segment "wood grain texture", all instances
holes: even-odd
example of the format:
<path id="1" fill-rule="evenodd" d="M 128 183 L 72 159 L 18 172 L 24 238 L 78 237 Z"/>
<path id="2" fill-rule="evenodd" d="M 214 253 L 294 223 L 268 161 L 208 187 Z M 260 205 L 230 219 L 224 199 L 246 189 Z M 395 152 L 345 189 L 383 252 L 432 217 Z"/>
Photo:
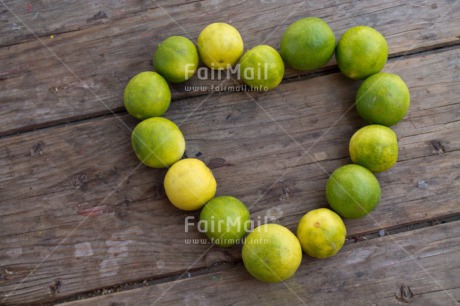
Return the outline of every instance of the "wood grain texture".
<path id="1" fill-rule="evenodd" d="M 264 284 L 251 277 L 242 266 L 226 271 L 199 276 L 79 301 L 64 303 L 65 306 L 102 305 L 155 305 L 257 305 L 261 304 L 276 305 L 398 305 L 406 304 L 417 305 L 457 305 L 460 301 L 460 280 L 457 276 L 460 271 L 460 221 L 395 235 L 347 245 L 336 256 L 318 261 L 305 255 L 299 269 L 291 279 L 279 284 Z"/>
<path id="2" fill-rule="evenodd" d="M 26 28 L 30 27 L 37 36 L 42 37 L 76 31 L 99 24 L 105 24 L 120 19 L 129 17 L 146 10 L 162 7 L 166 9 L 171 6 L 178 6 L 189 3 L 199 2 L 195 0 L 158 0 L 154 1 L 148 0 L 137 0 L 125 1 L 121 0 L 103 1 L 96 2 L 87 0 L 79 1 L 75 0 L 61 1 L 21 1 L 7 0 L 2 2 L 0 13 L 1 22 L 6 26 L 0 27 L 0 46 L 6 46 L 17 44 L 35 39 L 34 35 Z"/>
<path id="3" fill-rule="evenodd" d="M 278 48 L 281 35 L 287 25 L 300 18 L 312 15 L 322 17 L 328 22 L 338 38 L 347 28 L 362 24 L 374 27 L 386 36 L 392 56 L 460 43 L 460 8 L 449 0 L 424 2 L 374 1 L 350 2 L 339 4 L 334 1 L 295 1 L 289 2 L 269 1 L 262 3 L 251 1 L 232 2 L 228 1 L 207 1 L 181 4 L 163 8 L 140 9 L 145 2 L 134 3 L 132 10 L 139 12 L 131 14 L 127 4 L 119 10 L 129 10 L 122 18 L 110 18 L 106 23 L 104 18 L 89 27 L 80 25 L 100 12 L 109 16 L 116 15 L 117 5 L 92 6 L 89 10 L 77 10 L 85 3 L 73 2 L 66 8 L 64 3 L 57 5 L 63 13 L 51 3 L 38 5 L 48 12 L 45 19 L 27 20 L 30 28 L 38 28 L 42 41 L 34 40 L 0 48 L 0 85 L 7 90 L 0 91 L 0 101 L 2 109 L 0 116 L 0 136 L 35 128 L 89 117 L 123 109 L 122 93 L 128 80 L 139 72 L 152 69 L 151 58 L 158 43 L 171 35 L 185 35 L 195 41 L 201 30 L 209 23 L 218 21 L 229 22 L 241 31 L 247 49 L 259 44 L 268 44 Z M 188 92 L 182 84 L 171 86 L 174 99 L 203 93 L 199 91 Z M 221 81 L 199 80 L 197 75 L 185 85 L 218 85 Z M 10 5 L 22 12 L 28 2 L 19 1 Z M 11 27 L 14 19 L 8 11 L 4 11 L 7 27 Z M 286 78 L 306 74 L 287 69 Z M 4 39 L 21 40 L 22 34 Z M 64 22 L 64 16 L 69 16 L 69 23 Z M 54 31 L 64 31 L 55 35 L 50 39 Z M 154 0 L 147 7 L 156 6 Z M 71 27 L 67 33 L 66 26 Z"/>
<path id="4" fill-rule="evenodd" d="M 139 165 L 130 145 L 130 129 L 137 123 L 129 115 L 117 117 L 103 117 L 0 139 L 0 229 L 0 266 L 3 271 L 0 278 L 0 303 L 50 301 L 80 292 L 150 277 L 162 277 L 186 270 L 210 266 L 217 262 L 241 260 L 239 246 L 228 249 L 210 248 L 207 244 L 188 245 L 185 239 L 206 238 L 193 227 L 185 233 L 184 219 L 190 214 L 176 210 L 165 198 L 162 183 L 165 170 L 152 169 Z M 328 174 L 341 165 L 349 162 L 347 148 L 349 138 L 363 123 L 351 109 L 358 84 L 337 73 L 328 75 L 284 84 L 267 93 L 251 93 L 252 99 L 244 93 L 210 95 L 206 98 L 185 99 L 173 104 L 166 116 L 180 125 L 187 142 L 186 156 L 201 158 L 212 168 L 218 182 L 218 195 L 235 195 L 249 206 L 255 222 L 267 216 L 294 230 L 300 217 L 309 210 L 327 205 L 324 190 Z M 393 169 L 378 175 L 384 195 L 380 204 L 370 216 L 357 220 L 347 220 L 348 234 L 355 235 L 395 226 L 459 213 L 460 180 L 459 87 L 459 47 L 454 47 L 443 51 L 390 61 L 387 68 L 407 81 L 412 97 L 412 104 L 408 117 L 394 128 L 400 140 L 400 160 Z M 199 211 L 191 214 L 197 222 Z"/>

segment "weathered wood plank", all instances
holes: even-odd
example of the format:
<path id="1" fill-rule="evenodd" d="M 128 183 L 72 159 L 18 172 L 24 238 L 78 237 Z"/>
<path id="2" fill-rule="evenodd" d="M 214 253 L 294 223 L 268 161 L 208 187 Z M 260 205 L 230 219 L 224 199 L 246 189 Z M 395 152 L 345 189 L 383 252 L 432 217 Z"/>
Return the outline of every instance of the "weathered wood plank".
<path id="1" fill-rule="evenodd" d="M 155 304 L 168 305 L 255 305 L 263 304 L 276 305 L 299 304 L 318 305 L 397 305 L 412 303 L 416 305 L 458 305 L 460 301 L 460 279 L 457 275 L 460 271 L 460 221 L 371 240 L 347 245 L 334 257 L 323 260 L 317 260 L 304 256 L 301 266 L 293 277 L 281 284 L 264 284 L 251 277 L 242 266 L 225 271 L 155 285 L 151 286 L 63 304 L 67 306 L 100 305 L 151 305 Z"/>
<path id="2" fill-rule="evenodd" d="M 76 31 L 96 25 L 101 23 L 105 24 L 115 20 L 128 17 L 140 12 L 160 6 L 165 8 L 196 2 L 196 0 L 163 0 L 151 1 L 147 0 L 123 1 L 101 1 L 96 3 L 88 0 L 78 1 L 74 0 L 66 1 L 40 1 L 8 0 L 2 2 L 2 6 L 0 12 L 1 23 L 6 26 L 0 27 L 0 46 L 7 46 L 35 39 L 34 35 L 26 27 L 31 28 L 37 36 L 41 37 Z"/>
<path id="3" fill-rule="evenodd" d="M 162 183 L 165 171 L 139 167 L 130 145 L 130 130 L 137 122 L 126 114 L 118 118 L 104 117 L 0 139 L 0 229 L 0 267 L 12 272 L 0 276 L 0 302 L 14 303 L 52 300 L 84 291 L 154 276 L 160 277 L 188 269 L 209 266 L 218 261 L 239 260 L 239 248 L 207 250 L 208 245 L 188 246 L 184 239 L 205 237 L 193 228 L 187 233 L 184 228 L 184 220 L 188 214 L 177 210 L 165 200 Z M 187 141 L 187 155 L 200 157 L 212 167 L 218 182 L 218 194 L 228 194 L 238 197 L 249 206 L 254 220 L 267 216 L 276 217 L 279 222 L 293 229 L 301 215 L 309 210 L 326 205 L 324 190 L 328 173 L 348 161 L 347 143 L 353 132 L 363 124 L 354 110 L 339 118 L 353 103 L 357 84 L 338 73 L 285 84 L 271 92 L 256 94 L 254 102 L 243 93 L 228 95 L 214 95 L 208 99 L 188 99 L 173 104 L 167 115 L 181 126 Z M 347 221 L 348 232 L 352 235 L 458 213 L 460 155 L 458 67 L 453 69 L 459 58 L 458 47 L 441 52 L 401 59 L 390 63 L 389 68 L 407 80 L 413 100 L 408 118 L 394 128 L 400 138 L 400 161 L 392 170 L 378 175 L 384 194 L 381 203 L 372 215 L 359 220 Z M 301 154 L 310 148 L 313 158 Z M 61 285 L 59 290 L 52 289 L 57 279 Z"/>
<path id="4" fill-rule="evenodd" d="M 460 8 L 448 0 L 422 3 L 417 1 L 401 3 L 397 1 L 377 1 L 355 2 L 338 4 L 334 1 L 285 2 L 273 1 L 265 3 L 221 1 L 199 2 L 169 7 L 141 11 L 131 16 L 96 25 L 81 30 L 43 38 L 43 42 L 65 63 L 67 67 L 39 42 L 35 41 L 0 48 L 1 69 L 0 85 L 7 89 L 0 92 L 2 111 L 0 115 L 0 135 L 8 134 L 67 121 L 79 119 L 123 109 L 122 92 L 129 78 L 141 71 L 152 69 L 151 58 L 157 44 L 169 35 L 183 35 L 184 27 L 191 39 L 196 40 L 199 33 L 208 23 L 219 21 L 230 22 L 240 30 L 248 48 L 263 43 L 278 47 L 281 34 L 288 24 L 302 17 L 312 15 L 323 17 L 330 25 L 338 37 L 348 28 L 355 25 L 364 24 L 375 27 L 387 37 L 392 55 L 403 54 L 447 45 L 460 43 Z M 183 84 L 172 86 L 174 99 L 203 93 L 199 91 L 187 92 Z M 196 77 L 185 85 L 207 85 L 220 83 L 220 81 L 200 80 Z M 285 76 L 290 77 L 306 74 L 288 70 Z M 87 17 L 92 17 L 92 11 Z"/>

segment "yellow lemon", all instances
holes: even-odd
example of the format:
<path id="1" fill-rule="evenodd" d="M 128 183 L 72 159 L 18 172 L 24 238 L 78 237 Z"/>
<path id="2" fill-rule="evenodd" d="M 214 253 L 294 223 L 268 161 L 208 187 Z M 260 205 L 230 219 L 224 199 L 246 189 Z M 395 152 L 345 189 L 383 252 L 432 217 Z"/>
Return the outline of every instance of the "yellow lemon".
<path id="1" fill-rule="evenodd" d="M 301 244 L 303 250 L 307 255 L 318 258 L 326 258 L 335 255 L 342 247 L 345 241 L 346 235 L 346 230 L 345 225 L 339 215 L 332 211 L 326 208 L 321 208 L 310 211 L 301 218 L 297 228 L 297 236 Z"/>
<path id="2" fill-rule="evenodd" d="M 206 66 L 213 69 L 226 69 L 235 65 L 242 54 L 244 49 L 243 41 L 239 32 L 231 25 L 224 23 L 212 23 L 202 30 L 197 41 L 198 51 L 201 59 Z"/>
<path id="3" fill-rule="evenodd" d="M 167 172 L 164 181 L 164 186 L 166 194 L 170 202 L 179 209 L 190 211 L 200 209 L 207 202 L 213 198 L 216 192 L 217 184 L 215 179 L 210 169 L 200 160 L 193 158 L 186 158 L 175 163 Z"/>

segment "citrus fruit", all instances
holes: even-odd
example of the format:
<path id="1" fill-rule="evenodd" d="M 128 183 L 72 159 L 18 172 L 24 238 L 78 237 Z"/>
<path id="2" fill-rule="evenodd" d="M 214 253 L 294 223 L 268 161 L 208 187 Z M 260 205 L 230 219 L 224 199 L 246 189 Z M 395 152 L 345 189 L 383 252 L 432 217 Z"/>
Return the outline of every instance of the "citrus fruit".
<path id="1" fill-rule="evenodd" d="M 280 53 L 285 62 L 294 69 L 301 70 L 309 70 L 316 69 L 326 64 L 330 59 L 334 52 L 336 42 L 334 34 L 326 22 L 319 18 L 315 17 L 308 17 L 296 21 L 289 26 L 285 31 L 282 36 L 280 47 Z"/>
<path id="2" fill-rule="evenodd" d="M 302 250 L 299 242 L 296 236 L 287 228 L 277 224 L 265 224 L 255 228 L 246 238 L 243 245 L 242 254 L 242 258 L 245 266 L 248 272 L 260 281 L 269 282 L 281 282 L 291 277 L 296 271 L 301 263 L 302 255 Z"/>
<path id="3" fill-rule="evenodd" d="M 346 235 L 346 229 L 341 217 L 334 212 L 326 208 L 321 208 L 310 211 L 301 218 L 297 228 L 297 236 L 304 252 L 308 255 L 317 258 L 326 258 L 335 255 L 342 247 L 345 241 Z"/>
<path id="4" fill-rule="evenodd" d="M 175 123 L 165 118 L 159 117 L 154 117 L 142 121 L 136 126 L 132 133 L 132 146 L 138 158 L 146 165 L 155 168 L 163 168 L 173 164 L 183 156 L 185 149 L 185 140 L 182 133 Z"/>
<path id="5" fill-rule="evenodd" d="M 214 177 L 210 169 L 200 160 L 193 158 L 187 158 L 179 161 L 171 166 L 171 167 L 167 172 L 164 181 L 164 186 L 166 194 L 171 203 L 178 208 L 187 211 L 200 209 L 203 205 L 214 197 L 217 185 Z"/>
<path id="6" fill-rule="evenodd" d="M 153 63 L 155 70 L 169 82 L 176 83 L 184 82 L 193 76 L 198 66 L 198 53 L 194 44 L 188 39 L 182 36 L 171 36 L 162 42 L 155 53 L 153 59 Z"/>
<path id="7" fill-rule="evenodd" d="M 384 37 L 376 30 L 370 27 L 364 26 L 357 26 L 349 29 L 340 38 L 336 48 L 336 60 L 339 68 L 343 74 L 352 79 L 363 79 L 380 71 L 384 66 L 387 60 L 388 54 L 388 46 Z"/>
<path id="8" fill-rule="evenodd" d="M 398 146 L 396 134 L 388 127 L 380 125 L 369 125 L 360 129 L 351 137 L 349 145 L 349 151 L 351 159 L 354 163 L 362 166 L 373 172 L 381 172 L 390 169 L 396 162 L 398 158 Z"/>
<path id="9" fill-rule="evenodd" d="M 214 198 L 204 205 L 200 215 L 200 226 L 202 230 L 204 230 L 208 238 L 215 244 L 222 247 L 228 247 L 238 242 L 246 234 L 246 230 L 250 230 L 250 213 L 246 206 L 239 200 L 230 196 L 220 196 Z"/>
<path id="10" fill-rule="evenodd" d="M 410 94 L 406 85 L 402 79 L 395 74 L 379 72 L 369 77 L 361 84 L 356 97 L 356 108 L 361 117 L 369 122 L 389 126 L 396 124 L 404 118 L 410 106 Z"/>
<path id="11" fill-rule="evenodd" d="M 213 69 L 225 69 L 234 66 L 243 53 L 244 47 L 243 41 L 239 32 L 231 25 L 224 23 L 212 23 L 205 28 L 199 35 L 197 42 L 198 50 L 201 59 L 206 66 Z"/>
<path id="12" fill-rule="evenodd" d="M 162 116 L 168 108 L 171 100 L 171 95 L 169 87 L 166 81 L 162 76 L 155 72 L 147 71 L 149 72 L 142 72 L 133 77 L 128 83 L 124 91 L 124 104 L 127 111 L 136 118 L 142 120 L 149 118 Z"/>
<path id="13" fill-rule="evenodd" d="M 144 120 L 137 125 L 133 131 L 131 136 L 132 144 L 135 153 L 142 163 L 150 167 L 157 168 L 163 168 L 171 165 L 177 161 L 183 156 L 185 149 L 185 141 L 182 133 L 176 124 L 165 118 L 159 117 L 155 117 Z"/>
<path id="14" fill-rule="evenodd" d="M 381 191 L 379 183 L 375 176 L 367 169 L 359 165 L 349 164 L 336 169 L 329 178 L 326 185 L 326 196 L 329 204 L 333 210 L 343 217 L 353 219 L 363 217 L 373 210 L 379 202 L 381 195 Z"/>
<path id="15" fill-rule="evenodd" d="M 284 74 L 284 64 L 282 59 L 278 52 L 273 48 L 267 45 L 259 45 L 246 52 L 240 59 L 240 75 L 243 81 L 248 85 L 252 87 L 257 88 L 260 90 L 266 90 L 274 88 L 281 82 Z"/>

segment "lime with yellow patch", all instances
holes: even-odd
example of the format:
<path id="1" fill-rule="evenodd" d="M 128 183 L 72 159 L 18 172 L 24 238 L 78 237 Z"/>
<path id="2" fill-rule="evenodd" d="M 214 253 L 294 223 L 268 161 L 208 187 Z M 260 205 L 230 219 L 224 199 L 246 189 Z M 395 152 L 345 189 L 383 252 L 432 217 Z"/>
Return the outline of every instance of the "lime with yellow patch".
<path id="1" fill-rule="evenodd" d="M 154 55 L 153 60 L 154 69 L 168 81 L 174 83 L 179 83 L 184 82 L 191 78 L 197 69 L 199 59 L 198 52 L 192 41 L 182 36 L 171 36 L 164 40 L 158 47 Z"/>
<path id="2" fill-rule="evenodd" d="M 146 72 L 142 72 L 133 77 L 128 83 L 124 91 L 124 104 L 126 109 L 131 115 L 140 120 L 142 120 L 153 117 L 158 117 L 163 115 L 169 107 L 171 99 L 171 93 L 168 85 L 165 79 L 159 74 L 155 72 L 148 71 Z"/>
<path id="3" fill-rule="evenodd" d="M 382 172 L 391 168 L 396 162 L 398 158 L 398 144 L 396 134 L 388 127 L 380 125 L 369 125 L 360 129 L 351 137 L 349 145 L 349 151 L 351 159 L 354 163 L 362 166 L 373 172 Z"/>
<path id="4" fill-rule="evenodd" d="M 132 144 L 135 153 L 141 162 L 150 167 L 157 168 L 164 168 L 173 164 L 183 156 L 185 149 L 185 140 L 183 134 L 175 123 L 165 118 L 159 117 L 155 117 L 144 120 L 137 125 L 133 131 L 131 136 Z"/>
<path id="5" fill-rule="evenodd" d="M 325 65 L 331 58 L 334 53 L 336 42 L 335 35 L 327 23 L 320 18 L 314 17 L 308 17 L 296 21 L 289 26 L 285 31 L 282 36 L 280 47 L 280 53 L 285 62 L 294 69 L 305 71 L 319 68 Z"/>
<path id="6" fill-rule="evenodd" d="M 403 119 L 407 113 L 410 105 L 410 94 L 406 84 L 398 75 L 389 73 L 380 72 L 369 77 L 361 84 L 356 97 L 356 108 L 360 116 L 364 119 L 372 123 L 388 126 L 394 125 Z"/>
<path id="7" fill-rule="evenodd" d="M 332 209 L 344 218 L 354 219 L 363 217 L 373 210 L 379 203 L 381 195 L 381 189 L 377 178 L 367 169 L 359 165 L 349 164 L 336 169 L 330 176 L 326 185 L 326 194 L 327 200 Z"/>
<path id="8" fill-rule="evenodd" d="M 264 224 L 254 229 L 246 238 L 243 245 L 242 254 L 243 262 L 248 272 L 257 279 L 264 282 L 280 282 L 292 277 L 300 265 L 302 258 L 302 251 L 301 246 L 297 238 L 290 230 L 283 226 L 276 224 Z"/>
<path id="9" fill-rule="evenodd" d="M 340 216 L 334 212 L 326 208 L 321 208 L 310 211 L 301 218 L 297 228 L 297 236 L 304 252 L 308 255 L 317 258 L 326 258 L 335 255 L 342 247 L 345 241 L 346 235 L 346 227 Z"/>
<path id="10" fill-rule="evenodd" d="M 164 186 L 166 194 L 170 202 L 179 209 L 190 211 L 200 209 L 206 203 L 213 198 L 216 192 L 217 184 L 212 172 L 201 160 L 193 158 L 187 158 L 179 161 L 172 165 L 166 174 L 164 181 Z"/>
<path id="11" fill-rule="evenodd" d="M 384 66 L 388 57 L 388 46 L 384 37 L 376 30 L 367 26 L 357 26 L 349 29 L 340 38 L 336 48 L 336 60 L 339 68 L 343 74 L 352 79 L 363 79 L 380 71 Z"/>
<path id="12" fill-rule="evenodd" d="M 250 213 L 245 204 L 233 196 L 218 196 L 206 203 L 201 212 L 200 217 L 200 223 L 202 230 L 204 230 L 208 238 L 215 244 L 222 247 L 229 247 L 239 242 L 250 228 Z"/>
<path id="13" fill-rule="evenodd" d="M 204 64 L 210 68 L 218 70 L 227 69 L 235 65 L 242 54 L 244 50 L 244 46 L 242 38 L 237 29 L 230 25 L 225 23 L 212 23 L 202 30 L 198 38 L 197 43 L 199 55 Z"/>
<path id="14" fill-rule="evenodd" d="M 267 90 L 272 89 L 279 85 L 283 78 L 284 74 L 284 63 L 279 53 L 273 48 L 267 45 L 259 45 L 248 51 L 240 58 L 240 75 L 243 81 L 248 85 L 259 90 Z"/>

